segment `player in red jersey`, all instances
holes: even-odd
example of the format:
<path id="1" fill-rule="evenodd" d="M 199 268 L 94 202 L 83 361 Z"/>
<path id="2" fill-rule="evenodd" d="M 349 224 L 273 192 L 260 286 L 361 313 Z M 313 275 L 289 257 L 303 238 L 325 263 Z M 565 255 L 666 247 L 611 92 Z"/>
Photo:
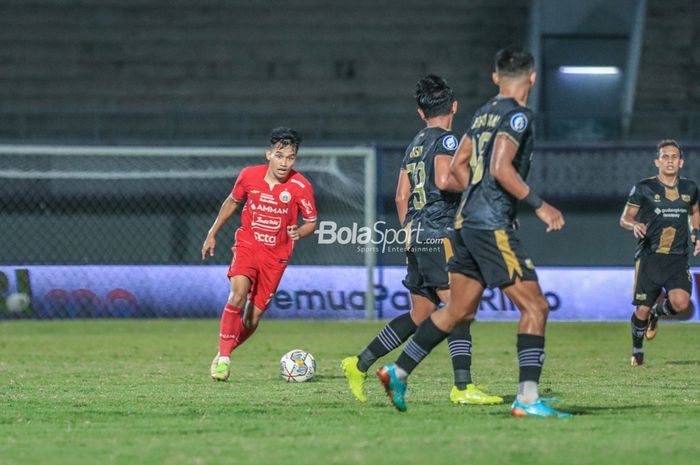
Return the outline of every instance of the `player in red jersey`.
<path id="1" fill-rule="evenodd" d="M 211 377 L 222 382 L 228 379 L 230 372 L 230 354 L 255 332 L 259 321 L 276 290 L 289 260 L 295 241 L 314 232 L 316 225 L 317 216 L 312 187 L 308 180 L 292 168 L 297 158 L 297 152 L 301 140 L 297 132 L 288 128 L 274 128 L 271 134 L 269 148 L 265 151 L 269 164 L 248 167 L 242 170 L 229 197 L 224 201 L 202 247 L 202 259 L 214 255 L 216 234 L 242 203 L 241 227 L 236 231 L 232 262 L 228 272 L 231 288 L 227 303 L 221 316 L 219 350 L 211 365 Z M 304 221 L 301 227 L 297 225 L 300 212 Z"/>

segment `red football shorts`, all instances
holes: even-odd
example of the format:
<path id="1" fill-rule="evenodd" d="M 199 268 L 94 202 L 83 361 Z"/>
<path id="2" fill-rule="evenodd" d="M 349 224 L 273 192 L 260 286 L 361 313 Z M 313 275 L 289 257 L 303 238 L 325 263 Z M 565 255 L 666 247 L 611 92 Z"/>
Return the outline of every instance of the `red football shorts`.
<path id="1" fill-rule="evenodd" d="M 252 283 L 248 298 L 257 307 L 262 310 L 265 310 L 276 291 L 287 265 L 286 261 L 282 262 L 277 258 L 265 251 L 248 247 L 236 245 L 232 248 L 233 254 L 233 259 L 227 274 L 229 278 L 240 275 L 248 277 Z"/>

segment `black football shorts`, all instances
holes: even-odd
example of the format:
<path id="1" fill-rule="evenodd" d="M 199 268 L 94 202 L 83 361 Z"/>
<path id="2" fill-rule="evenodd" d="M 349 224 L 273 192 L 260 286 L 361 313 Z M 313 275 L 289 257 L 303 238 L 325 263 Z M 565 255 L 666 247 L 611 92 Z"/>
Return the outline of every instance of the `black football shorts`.
<path id="1" fill-rule="evenodd" d="M 499 288 L 513 284 L 518 278 L 522 281 L 537 281 L 537 275 L 533 264 L 515 235 L 513 230 L 483 230 L 463 227 L 453 232 L 452 243 L 454 254 L 448 264 L 448 271 L 465 275 L 481 282 L 484 287 Z"/>
<path id="2" fill-rule="evenodd" d="M 446 267 L 448 261 L 452 255 L 452 248 L 449 239 L 443 238 L 434 243 L 417 244 L 406 250 L 407 264 L 407 274 L 403 282 L 404 286 L 413 294 L 422 296 L 427 298 L 437 305 L 441 303 L 437 291 L 449 288 L 449 279 Z"/>
<path id="3" fill-rule="evenodd" d="M 665 254 L 653 253 L 643 256 L 637 260 L 636 265 L 634 288 L 633 304 L 637 306 L 652 306 L 660 294 L 663 287 L 667 293 L 673 289 L 682 289 L 692 294 L 692 280 L 689 270 L 687 254 Z"/>

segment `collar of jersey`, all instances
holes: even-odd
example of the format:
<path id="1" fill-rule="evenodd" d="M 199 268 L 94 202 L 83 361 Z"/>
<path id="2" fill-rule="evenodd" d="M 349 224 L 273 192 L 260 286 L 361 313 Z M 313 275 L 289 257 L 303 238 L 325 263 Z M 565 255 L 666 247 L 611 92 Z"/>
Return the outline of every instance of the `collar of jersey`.
<path id="1" fill-rule="evenodd" d="M 656 178 L 659 183 L 664 187 L 672 189 L 677 187 L 679 183 L 680 179 L 680 177 L 677 177 L 675 184 L 671 186 L 672 185 L 668 185 L 661 181 L 658 175 L 657 174 Z"/>

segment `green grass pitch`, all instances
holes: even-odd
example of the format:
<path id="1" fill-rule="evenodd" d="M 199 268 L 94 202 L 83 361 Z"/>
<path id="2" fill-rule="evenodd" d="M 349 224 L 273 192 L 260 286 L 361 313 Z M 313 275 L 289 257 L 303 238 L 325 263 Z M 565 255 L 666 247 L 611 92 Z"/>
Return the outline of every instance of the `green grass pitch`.
<path id="1" fill-rule="evenodd" d="M 58 464 L 83 465 L 138 464 L 490 464 L 697 464 L 700 449 L 700 327 L 692 324 L 663 324 L 655 341 L 646 344 L 647 366 L 629 367 L 629 324 L 579 323 L 550 323 L 547 338 L 547 357 L 541 385 L 559 398 L 556 407 L 578 414 L 570 420 L 510 418 L 508 406 L 457 406 L 450 404 L 451 367 L 444 343 L 412 375 L 408 395 L 408 413 L 394 412 L 374 375 L 368 378 L 368 403 L 361 404 L 352 399 L 338 365 L 342 357 L 356 353 L 382 328 L 382 323 L 353 322 L 263 321 L 257 334 L 235 354 L 231 381 L 217 384 L 208 378 L 209 362 L 216 349 L 218 324 L 216 320 L 164 321 L 95 321 L 5 322 L 0 325 L 0 465 Z M 517 379 L 514 323 L 478 323 L 473 327 L 475 381 L 488 384 L 490 390 L 512 401 Z M 279 357 L 291 348 L 305 348 L 317 358 L 317 377 L 309 383 L 287 384 L 278 377 Z"/>

